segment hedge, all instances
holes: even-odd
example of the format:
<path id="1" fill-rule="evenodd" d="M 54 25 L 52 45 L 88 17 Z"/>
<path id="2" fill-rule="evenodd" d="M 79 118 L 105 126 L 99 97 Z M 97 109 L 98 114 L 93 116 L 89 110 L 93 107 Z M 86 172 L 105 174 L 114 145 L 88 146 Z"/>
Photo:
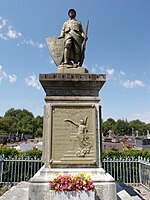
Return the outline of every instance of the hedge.
<path id="1" fill-rule="evenodd" d="M 128 150 L 124 150 L 123 152 L 115 151 L 103 151 L 102 154 L 102 158 L 111 157 L 109 158 L 117 157 L 117 158 L 121 157 L 125 158 L 126 157 L 130 157 L 128 158 L 133 157 L 138 158 L 140 156 L 147 158 L 149 158 L 150 160 L 150 150 L 135 150 L 132 149 Z M 25 152 L 20 152 L 17 150 L 13 148 L 9 148 L 5 146 L 1 147 L 0 148 L 0 156 L 4 155 L 6 157 L 33 157 L 31 158 L 35 157 L 39 158 L 42 157 L 42 151 L 40 150 L 29 150 Z"/>

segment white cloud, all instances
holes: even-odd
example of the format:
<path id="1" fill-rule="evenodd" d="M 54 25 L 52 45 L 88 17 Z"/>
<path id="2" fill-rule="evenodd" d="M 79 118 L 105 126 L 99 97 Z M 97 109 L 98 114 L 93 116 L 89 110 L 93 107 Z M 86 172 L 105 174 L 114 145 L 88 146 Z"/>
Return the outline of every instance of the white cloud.
<path id="1" fill-rule="evenodd" d="M 8 27 L 8 32 L 6 34 L 7 37 L 11 39 L 15 39 L 22 36 L 22 35 L 19 31 L 18 33 L 15 29 L 14 31 L 14 28 L 11 26 Z"/>
<path id="2" fill-rule="evenodd" d="M 14 39 L 18 39 L 17 42 L 17 44 L 18 46 L 26 44 L 27 45 L 29 45 L 33 47 L 37 47 L 37 48 L 41 49 L 46 47 L 45 43 L 37 42 L 31 39 L 28 39 L 22 35 L 22 33 L 16 30 L 15 29 L 10 23 L 8 20 L 4 19 L 0 16 L 0 39 L 5 40 Z"/>
<path id="3" fill-rule="evenodd" d="M 7 77 L 7 75 L 3 70 L 1 64 L 0 67 L 0 81 L 5 78 Z"/>
<path id="4" fill-rule="evenodd" d="M 0 18 L 0 29 L 1 29 L 6 25 L 7 21 L 1 17 Z"/>
<path id="5" fill-rule="evenodd" d="M 8 40 L 7 39 L 6 35 L 5 37 L 4 34 L 0 34 L 0 38 L 4 40 Z"/>
<path id="6" fill-rule="evenodd" d="M 45 48 L 45 44 L 37 42 L 35 42 L 31 39 L 26 39 L 24 38 L 23 40 L 17 43 L 18 46 L 23 45 L 28 45 L 34 47 L 36 47 L 40 49 Z"/>
<path id="7" fill-rule="evenodd" d="M 123 71 L 120 71 L 120 75 L 124 75 L 123 76 L 127 74 Z"/>
<path id="8" fill-rule="evenodd" d="M 91 72 L 94 73 L 106 73 L 106 69 L 105 68 L 107 67 L 103 66 L 100 66 L 97 64 L 93 65 L 92 64 Z"/>
<path id="9" fill-rule="evenodd" d="M 10 28 L 6 34 L 8 37 L 8 38 L 15 39 L 17 38 L 17 32 L 15 30 L 11 29 Z"/>
<path id="10" fill-rule="evenodd" d="M 128 80 L 123 82 L 122 81 L 122 85 L 126 88 L 132 88 L 141 87 L 145 87 L 145 83 L 144 85 L 143 81 L 139 80 L 133 80 L 135 81 Z"/>
<path id="11" fill-rule="evenodd" d="M 0 28 L 1 32 L 0 34 L 0 38 L 4 40 L 12 39 L 16 39 L 22 36 L 22 33 L 19 32 L 15 30 L 13 26 L 10 24 L 8 20 L 4 19 L 1 17 L 0 18 Z"/>
<path id="12" fill-rule="evenodd" d="M 17 78 L 18 77 L 14 74 L 12 75 L 8 75 L 9 81 L 11 83 L 16 82 Z"/>
<path id="13" fill-rule="evenodd" d="M 41 49 L 41 48 L 45 48 L 45 44 L 41 43 L 36 43 L 37 45 L 37 47 Z"/>
<path id="14" fill-rule="evenodd" d="M 17 76 L 14 74 L 11 75 L 6 73 L 2 68 L 1 64 L 0 66 L 0 81 L 1 83 L 2 79 L 8 80 L 10 83 L 14 83 L 17 79 Z"/>
<path id="15" fill-rule="evenodd" d="M 30 40 L 26 42 L 32 46 L 35 46 L 35 42 L 33 40 Z"/>
<path id="16" fill-rule="evenodd" d="M 150 123 L 150 111 L 142 113 L 138 113 L 130 114 L 129 118 L 128 116 L 129 121 L 138 119 L 143 122 L 148 123 Z"/>
<path id="17" fill-rule="evenodd" d="M 29 86 L 35 88 L 39 90 L 41 87 L 39 82 L 38 79 L 35 74 L 34 74 L 30 76 L 26 78 L 25 77 L 25 81 L 28 87 Z"/>
<path id="18" fill-rule="evenodd" d="M 114 75 L 115 70 L 113 69 L 106 69 L 106 73 L 110 76 Z"/>

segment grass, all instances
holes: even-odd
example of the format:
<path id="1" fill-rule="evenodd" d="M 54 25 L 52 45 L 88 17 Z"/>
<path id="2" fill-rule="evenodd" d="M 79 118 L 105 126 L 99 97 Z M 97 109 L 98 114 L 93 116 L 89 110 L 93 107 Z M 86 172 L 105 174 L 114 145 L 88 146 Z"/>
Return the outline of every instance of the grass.
<path id="1" fill-rule="evenodd" d="M 6 185 L 4 186 L 0 186 L 0 196 L 1 196 L 12 187 L 10 185 Z"/>

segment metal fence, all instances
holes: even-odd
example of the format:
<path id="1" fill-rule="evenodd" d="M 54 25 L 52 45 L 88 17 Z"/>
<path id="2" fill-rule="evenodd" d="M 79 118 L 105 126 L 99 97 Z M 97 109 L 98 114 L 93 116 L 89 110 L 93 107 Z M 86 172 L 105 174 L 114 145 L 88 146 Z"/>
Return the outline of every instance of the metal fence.
<path id="1" fill-rule="evenodd" d="M 121 158 L 123 157 L 117 158 L 108 158 L 110 157 L 103 159 L 102 165 L 105 170 L 113 176 L 116 181 L 120 181 L 124 183 L 131 184 L 141 184 L 146 187 L 150 189 L 150 163 L 149 159 L 145 159 L 140 157 L 137 159 L 133 157 L 131 158 Z M 8 184 L 9 183 L 15 184 L 21 181 L 26 181 L 30 179 L 42 166 L 43 164 L 40 158 L 10 158 L 0 157 L 0 183 Z"/>
<path id="2" fill-rule="evenodd" d="M 139 160 L 133 157 L 131 158 L 121 158 L 123 157 L 117 158 L 108 158 L 110 157 L 103 159 L 103 161 L 102 165 L 105 170 L 113 176 L 116 181 L 121 181 L 121 182 L 129 184 L 140 183 L 139 168 Z"/>
<path id="3" fill-rule="evenodd" d="M 16 158 L 10 158 L 0 157 L 0 183 L 4 183 L 6 184 L 10 183 L 14 184 L 19 182 L 22 181 L 26 181 L 28 180 L 41 168 L 43 164 L 40 158 L 28 158 L 30 157 L 24 158 L 20 158 L 14 157 Z"/>
<path id="4" fill-rule="evenodd" d="M 140 176 L 140 183 L 145 187 L 149 189 L 150 189 L 150 161 L 149 159 L 145 160 L 147 159 L 140 159 L 139 162 L 139 168 L 140 174 L 139 172 Z"/>

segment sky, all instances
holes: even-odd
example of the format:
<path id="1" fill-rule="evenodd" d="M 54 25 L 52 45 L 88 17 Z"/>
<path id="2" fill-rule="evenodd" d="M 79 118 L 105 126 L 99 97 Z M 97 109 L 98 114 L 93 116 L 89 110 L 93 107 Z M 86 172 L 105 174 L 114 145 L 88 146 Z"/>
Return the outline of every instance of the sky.
<path id="1" fill-rule="evenodd" d="M 59 36 L 63 22 L 68 19 L 68 10 L 72 8 L 76 10 L 77 14 L 76 18 L 81 22 L 84 30 L 88 19 L 89 19 L 89 27 L 87 44 L 86 49 L 86 56 L 83 64 L 89 71 L 89 73 L 100 74 L 106 74 L 107 79 L 99 94 L 101 99 L 100 104 L 102 107 L 102 117 L 104 121 L 111 117 L 115 120 L 122 119 L 130 121 L 138 119 L 146 123 L 150 123 L 150 11 L 150 0 L 144 0 L 64 0 L 12 0 L 0 0 L 0 116 L 4 116 L 5 112 L 10 108 L 21 109 L 26 109 L 33 113 L 35 117 L 39 115 L 43 116 L 43 108 L 45 104 L 44 98 L 45 93 L 39 82 L 39 74 L 56 73 L 56 67 L 49 53 L 45 40 L 46 37 Z"/>

